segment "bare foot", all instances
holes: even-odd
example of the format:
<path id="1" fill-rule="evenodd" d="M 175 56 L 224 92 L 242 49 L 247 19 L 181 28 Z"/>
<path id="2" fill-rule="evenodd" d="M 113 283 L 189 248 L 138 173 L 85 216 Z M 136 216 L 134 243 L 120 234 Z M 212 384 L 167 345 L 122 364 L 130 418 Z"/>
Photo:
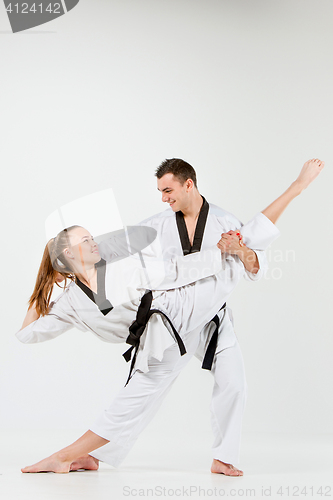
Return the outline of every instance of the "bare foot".
<path id="1" fill-rule="evenodd" d="M 99 460 L 87 454 L 79 458 L 70 464 L 70 471 L 73 471 L 81 469 L 92 470 L 98 470 L 99 466 Z"/>
<path id="2" fill-rule="evenodd" d="M 317 177 L 325 166 L 325 162 L 318 159 L 311 159 L 306 162 L 303 166 L 301 171 L 297 179 L 296 178 L 296 183 L 300 185 L 302 189 L 306 189 L 313 180 Z"/>
<path id="3" fill-rule="evenodd" d="M 240 470 L 234 467 L 233 465 L 225 463 L 215 459 L 213 459 L 213 462 L 211 468 L 211 472 L 214 473 L 223 474 L 229 476 L 243 476 L 243 471 Z"/>
<path id="4" fill-rule="evenodd" d="M 47 472 L 64 473 L 68 473 L 70 470 L 71 462 L 64 459 L 60 455 L 56 453 L 45 459 L 44 459 L 37 463 L 31 466 L 28 466 L 20 470 L 24 473 L 32 473 Z"/>

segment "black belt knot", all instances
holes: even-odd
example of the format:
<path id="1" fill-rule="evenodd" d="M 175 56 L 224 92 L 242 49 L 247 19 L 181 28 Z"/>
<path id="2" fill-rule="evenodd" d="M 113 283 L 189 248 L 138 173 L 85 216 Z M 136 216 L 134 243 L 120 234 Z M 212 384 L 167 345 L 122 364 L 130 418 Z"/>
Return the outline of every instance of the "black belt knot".
<path id="1" fill-rule="evenodd" d="M 142 297 L 137 313 L 136 318 L 129 328 L 130 333 L 126 340 L 126 343 L 132 346 L 122 355 L 128 363 L 131 359 L 132 353 L 134 349 L 134 353 L 131 364 L 129 375 L 125 385 L 126 386 L 130 380 L 135 363 L 140 343 L 140 338 L 144 331 L 150 318 L 154 314 L 159 314 L 166 318 L 170 325 L 179 347 L 180 353 L 183 356 L 186 352 L 186 348 L 181 338 L 168 317 L 163 312 L 156 309 L 151 309 L 152 299 L 153 298 L 152 291 L 148 290 Z"/>
<path id="2" fill-rule="evenodd" d="M 143 333 L 149 319 L 148 315 L 151 307 L 152 299 L 152 292 L 150 291 L 145 293 L 142 298 L 138 309 L 136 318 L 129 328 L 130 333 L 126 341 L 129 345 L 136 346 L 140 342 L 140 338 Z"/>

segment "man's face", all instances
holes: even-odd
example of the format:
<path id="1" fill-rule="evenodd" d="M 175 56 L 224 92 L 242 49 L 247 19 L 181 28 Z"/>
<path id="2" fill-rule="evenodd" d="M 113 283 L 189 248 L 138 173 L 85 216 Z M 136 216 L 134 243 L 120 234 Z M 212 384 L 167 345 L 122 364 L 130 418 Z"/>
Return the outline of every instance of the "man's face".
<path id="1" fill-rule="evenodd" d="M 162 195 L 162 201 L 169 204 L 174 212 L 181 211 L 188 203 L 190 189 L 189 182 L 190 180 L 187 181 L 182 185 L 173 174 L 169 173 L 157 180 L 157 186 Z"/>

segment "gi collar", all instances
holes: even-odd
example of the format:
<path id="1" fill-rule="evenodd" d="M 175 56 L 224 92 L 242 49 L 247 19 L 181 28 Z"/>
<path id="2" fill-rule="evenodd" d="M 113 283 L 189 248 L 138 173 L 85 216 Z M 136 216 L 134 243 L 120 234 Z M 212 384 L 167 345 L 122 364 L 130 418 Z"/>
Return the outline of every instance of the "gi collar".
<path id="1" fill-rule="evenodd" d="M 202 195 L 203 202 L 198 218 L 197 222 L 192 247 L 190 242 L 186 225 L 184 215 L 181 211 L 176 212 L 176 221 L 184 255 L 200 251 L 209 210 L 209 205 L 205 198 Z"/>

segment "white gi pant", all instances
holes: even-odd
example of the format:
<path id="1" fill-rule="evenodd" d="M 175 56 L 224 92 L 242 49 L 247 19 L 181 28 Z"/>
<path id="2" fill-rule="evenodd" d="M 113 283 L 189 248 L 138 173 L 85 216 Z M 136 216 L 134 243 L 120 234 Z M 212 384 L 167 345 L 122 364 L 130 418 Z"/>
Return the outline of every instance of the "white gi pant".
<path id="1" fill-rule="evenodd" d="M 179 347 L 175 344 L 166 350 L 161 361 L 149 359 L 149 372 L 145 373 L 136 371 L 127 386 L 122 388 L 109 407 L 96 421 L 91 428 L 92 431 L 110 442 L 89 454 L 115 467 L 122 462 L 136 441 L 140 433 L 152 419 L 180 372 L 186 365 L 194 354 L 201 360 L 205 347 L 211 336 L 210 326 L 191 331 L 183 336 L 187 352 L 184 356 L 180 356 Z M 225 320 L 221 322 L 217 349 L 212 368 L 212 373 L 215 379 L 211 406 L 212 424 L 214 436 L 213 451 L 213 457 L 227 463 L 238 463 L 239 459 L 240 437 L 242 416 L 245 404 L 246 390 L 243 362 L 239 346 L 227 311 L 222 310 L 218 314 L 220 318 Z"/>
<path id="2" fill-rule="evenodd" d="M 206 318 L 201 326 L 182 336 L 188 353 L 181 358 L 176 344 L 166 350 L 161 361 L 148 360 L 149 369 L 148 373 L 135 372 L 127 387 L 121 390 L 109 409 L 98 420 L 91 430 L 111 442 L 92 453 L 93 456 L 114 466 L 119 465 L 133 445 L 139 434 L 149 422 L 181 370 L 194 354 L 202 359 L 214 327 L 206 325 L 208 309 L 220 296 L 222 305 L 235 285 L 231 272 L 229 280 L 227 275 L 217 275 L 216 280 L 198 282 L 196 286 L 201 287 L 201 293 L 197 294 L 197 289 L 193 287 L 191 300 L 185 294 L 177 306 L 177 299 L 179 294 L 175 294 L 175 305 L 181 312 L 184 305 L 184 312 L 179 323 L 186 322 L 186 315 Z M 211 407 L 211 414 L 214 437 L 213 448 L 213 457 L 226 463 L 236 464 L 239 460 L 241 426 L 246 397 L 246 384 L 243 361 L 228 310 L 219 311 L 220 323 L 218 343 L 212 368 L 214 379 L 214 386 Z M 264 250 L 279 235 L 279 231 L 261 212 L 241 229 L 245 242 L 249 248 Z M 232 272 L 233 259 L 226 255 L 225 259 Z M 266 266 L 260 262 L 261 273 Z M 228 278 L 224 284 L 220 280 L 224 277 Z M 211 302 L 202 298 L 211 298 Z"/>
<path id="3" fill-rule="evenodd" d="M 226 311 L 222 310 L 217 314 L 220 320 L 218 342 L 211 371 L 214 380 L 214 384 L 210 408 L 211 412 L 211 424 L 213 432 L 212 458 L 219 460 L 226 463 L 239 464 L 242 423 L 247 394 L 247 387 L 244 364 L 240 347 L 234 331 L 231 312 L 227 307 Z M 200 341 L 195 356 L 202 362 L 208 344 L 214 330 L 213 324 L 207 324 L 200 333 Z"/>

